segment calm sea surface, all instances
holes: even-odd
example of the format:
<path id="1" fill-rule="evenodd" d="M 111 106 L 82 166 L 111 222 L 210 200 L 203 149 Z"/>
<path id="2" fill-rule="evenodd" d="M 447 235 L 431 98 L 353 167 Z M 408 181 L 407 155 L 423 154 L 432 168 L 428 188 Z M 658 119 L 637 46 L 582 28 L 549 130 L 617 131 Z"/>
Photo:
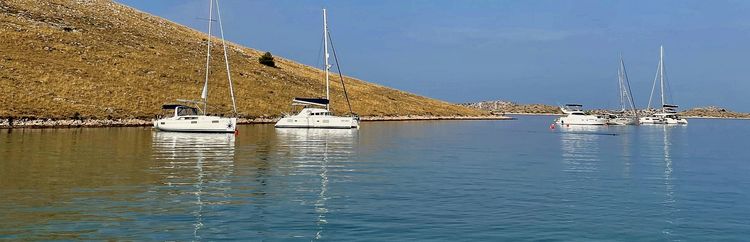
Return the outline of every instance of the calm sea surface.
<path id="1" fill-rule="evenodd" d="M 307 241 L 314 240 L 354 241 L 455 240 L 510 241 L 530 240 L 599 241 L 747 241 L 750 237 L 750 122 L 733 120 L 690 120 L 689 126 L 657 126 L 548 129 L 553 117 L 522 116 L 512 121 L 363 122 L 361 130 L 278 130 L 269 125 L 240 126 L 240 135 L 159 133 L 147 128 L 105 128 L 83 129 L 0 130 L 0 239 L 218 240 L 222 239 Z"/>

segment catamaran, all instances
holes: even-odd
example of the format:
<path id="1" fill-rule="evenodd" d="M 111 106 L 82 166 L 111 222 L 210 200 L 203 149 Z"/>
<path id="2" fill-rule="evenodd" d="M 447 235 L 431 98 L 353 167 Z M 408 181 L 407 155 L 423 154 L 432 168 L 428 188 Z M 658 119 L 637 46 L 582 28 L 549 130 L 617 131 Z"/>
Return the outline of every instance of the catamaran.
<path id="1" fill-rule="evenodd" d="M 662 45 L 660 48 L 660 59 L 651 92 L 647 109 L 648 112 L 652 112 L 651 114 L 640 118 L 639 121 L 642 124 L 686 124 L 689 122 L 685 119 L 678 116 L 677 111 L 678 106 L 666 103 L 665 92 L 665 82 L 666 82 L 664 66 L 664 50 Z M 657 110 L 651 109 L 653 95 L 657 82 L 660 83 L 661 103 L 661 109 Z"/>
<path id="2" fill-rule="evenodd" d="M 188 105 L 176 104 L 167 104 L 162 106 L 163 110 L 168 111 L 168 116 L 160 118 L 154 121 L 153 127 L 160 131 L 185 132 L 236 132 L 237 117 L 225 117 L 208 115 L 208 86 L 210 69 L 211 49 L 211 31 L 214 0 L 209 0 L 209 9 L 206 68 L 205 80 L 201 95 L 201 100 L 197 101 L 191 100 L 178 99 L 177 101 Z M 226 43 L 224 37 L 223 29 L 219 7 L 219 1 L 215 0 L 216 10 L 221 36 L 224 54 L 224 59 L 226 66 L 226 71 L 228 79 L 233 111 L 233 116 L 236 116 L 237 112 L 228 59 Z M 202 109 L 199 107 L 203 105 Z"/>
<path id="3" fill-rule="evenodd" d="M 582 108 L 583 105 L 579 104 L 567 104 L 560 108 L 562 112 L 566 114 L 566 116 L 561 117 L 555 120 L 556 123 L 562 125 L 606 125 L 608 121 L 608 118 L 598 115 L 590 115 L 585 113 Z"/>
<path id="4" fill-rule="evenodd" d="M 639 123 L 638 112 L 635 106 L 629 82 L 624 63 L 622 56 L 620 56 L 620 67 L 618 70 L 619 98 L 620 104 L 620 110 L 609 118 L 608 124 L 619 125 L 638 125 Z"/>
<path id="5" fill-rule="evenodd" d="M 333 45 L 327 23 L 326 9 L 323 9 L 323 43 L 325 66 L 326 98 L 302 98 L 298 97 L 293 99 L 292 107 L 303 107 L 301 111 L 294 115 L 284 115 L 275 125 L 276 128 L 329 128 L 350 129 L 359 127 L 359 118 L 352 111 L 344 82 Z M 337 67 L 338 72 L 349 109 L 350 116 L 335 116 L 330 109 L 330 86 L 329 73 L 331 65 L 329 63 L 329 52 L 328 44 L 331 40 L 331 47 Z"/>

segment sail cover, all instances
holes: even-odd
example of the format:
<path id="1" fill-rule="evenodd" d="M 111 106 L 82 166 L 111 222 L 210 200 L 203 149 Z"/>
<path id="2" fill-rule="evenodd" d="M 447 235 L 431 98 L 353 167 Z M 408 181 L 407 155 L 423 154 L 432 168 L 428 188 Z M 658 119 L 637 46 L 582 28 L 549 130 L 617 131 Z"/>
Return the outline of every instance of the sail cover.
<path id="1" fill-rule="evenodd" d="M 296 104 L 311 105 L 315 105 L 324 106 L 330 103 L 328 99 L 320 98 L 305 98 L 295 97 L 293 101 Z"/>
<path id="2" fill-rule="evenodd" d="M 162 109 L 174 109 L 179 107 L 180 108 L 193 108 L 188 106 L 177 104 L 164 104 L 166 105 L 162 105 Z"/>

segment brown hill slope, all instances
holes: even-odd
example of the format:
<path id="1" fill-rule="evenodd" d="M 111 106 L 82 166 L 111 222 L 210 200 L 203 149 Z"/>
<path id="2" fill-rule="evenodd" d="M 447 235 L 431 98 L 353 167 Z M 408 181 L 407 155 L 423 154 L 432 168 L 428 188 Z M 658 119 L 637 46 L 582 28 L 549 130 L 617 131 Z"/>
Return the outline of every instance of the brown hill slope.
<path id="1" fill-rule="evenodd" d="M 69 118 L 78 115 L 85 118 L 150 118 L 159 112 L 160 105 L 178 98 L 194 99 L 199 97 L 204 74 L 205 56 L 205 34 L 189 28 L 108 0 L 2 0 L 0 7 L 0 117 Z M 244 117 L 261 117 L 276 116 L 289 110 L 290 101 L 295 96 L 320 97 L 324 91 L 324 83 L 321 70 L 276 57 L 278 69 L 260 65 L 257 60 L 262 52 L 230 43 L 229 54 L 239 111 Z M 420 115 L 485 115 L 485 112 L 415 95 L 351 78 L 346 78 L 354 112 L 367 116 Z M 219 39 L 213 39 L 212 62 L 209 101 L 215 107 L 209 112 L 229 114 L 231 108 Z M 345 113 L 346 107 L 341 85 L 332 85 L 332 101 L 336 112 Z"/>

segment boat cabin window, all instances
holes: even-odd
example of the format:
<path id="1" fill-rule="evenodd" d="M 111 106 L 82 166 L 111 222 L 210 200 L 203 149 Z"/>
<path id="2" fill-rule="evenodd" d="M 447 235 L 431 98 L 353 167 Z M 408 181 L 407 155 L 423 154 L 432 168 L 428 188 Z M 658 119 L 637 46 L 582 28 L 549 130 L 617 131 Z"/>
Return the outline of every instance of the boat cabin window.
<path id="1" fill-rule="evenodd" d="M 196 108 L 184 107 L 177 107 L 177 113 L 176 111 L 177 116 L 181 116 L 196 115 L 198 114 L 198 112 Z"/>

